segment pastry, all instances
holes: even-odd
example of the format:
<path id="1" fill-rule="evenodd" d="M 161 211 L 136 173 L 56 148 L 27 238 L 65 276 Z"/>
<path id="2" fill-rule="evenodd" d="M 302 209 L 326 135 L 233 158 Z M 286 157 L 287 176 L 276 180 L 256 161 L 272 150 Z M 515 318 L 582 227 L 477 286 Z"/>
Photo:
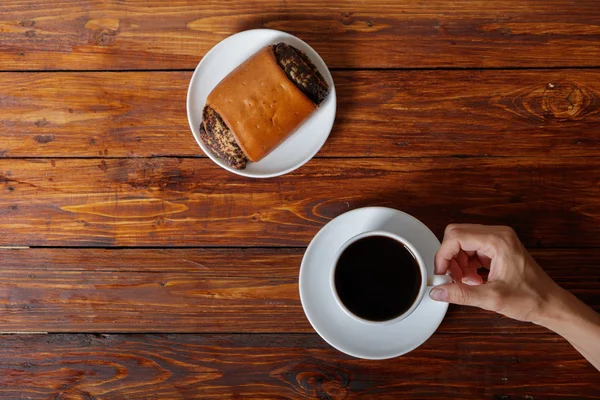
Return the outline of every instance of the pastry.
<path id="1" fill-rule="evenodd" d="M 203 111 L 203 124 L 200 128 L 200 137 L 213 153 L 224 160 L 235 169 L 244 169 L 248 161 L 257 162 L 266 156 L 294 132 L 328 95 L 329 88 L 323 77 L 305 54 L 292 46 L 282 43 L 263 48 L 243 63 L 223 79 L 208 96 L 207 103 Z"/>
<path id="2" fill-rule="evenodd" d="M 232 133 L 217 113 L 212 108 L 205 106 L 203 113 L 203 123 L 200 127 L 200 136 L 203 141 L 211 150 L 215 154 L 226 161 L 229 165 L 236 169 L 245 169 L 248 159 L 238 145 Z"/>

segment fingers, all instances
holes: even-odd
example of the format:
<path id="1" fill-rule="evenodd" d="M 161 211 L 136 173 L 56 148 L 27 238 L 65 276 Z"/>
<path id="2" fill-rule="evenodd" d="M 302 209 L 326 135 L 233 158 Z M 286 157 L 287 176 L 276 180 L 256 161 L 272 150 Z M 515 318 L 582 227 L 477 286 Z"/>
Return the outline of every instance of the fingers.
<path id="1" fill-rule="evenodd" d="M 434 287 L 430 292 L 430 297 L 434 300 L 447 302 L 455 304 L 474 306 L 488 309 L 486 302 L 486 285 L 472 286 L 460 283 L 452 283 Z"/>
<path id="2" fill-rule="evenodd" d="M 481 267 L 481 263 L 476 256 L 469 257 L 467 253 L 461 250 L 455 259 L 451 260 L 448 272 L 455 282 L 460 282 L 472 285 L 477 285 L 483 283 L 483 280 L 476 270 Z"/>
<path id="3" fill-rule="evenodd" d="M 467 266 L 468 264 L 469 259 L 467 255 L 464 251 L 459 251 L 458 255 L 457 253 L 456 259 L 460 267 L 463 268 Z"/>
<path id="4" fill-rule="evenodd" d="M 466 224 L 457 225 L 453 223 L 446 228 L 443 242 L 435 257 L 435 274 L 444 274 L 449 270 L 451 260 L 457 259 L 459 262 L 470 254 L 478 256 L 484 266 L 489 266 L 489 260 L 495 256 L 496 250 L 495 246 L 498 242 L 495 238 L 508 228 Z"/>
<path id="5" fill-rule="evenodd" d="M 483 283 L 483 278 L 479 274 L 477 270 L 482 266 L 477 258 L 472 258 L 474 259 L 469 260 L 468 265 L 463 268 L 463 277 L 461 282 L 470 285 L 478 285 Z"/>
<path id="6" fill-rule="evenodd" d="M 456 260 L 451 260 L 450 265 L 448 271 L 452 279 L 456 282 L 461 282 L 463 278 L 463 272 L 461 268 Z"/>

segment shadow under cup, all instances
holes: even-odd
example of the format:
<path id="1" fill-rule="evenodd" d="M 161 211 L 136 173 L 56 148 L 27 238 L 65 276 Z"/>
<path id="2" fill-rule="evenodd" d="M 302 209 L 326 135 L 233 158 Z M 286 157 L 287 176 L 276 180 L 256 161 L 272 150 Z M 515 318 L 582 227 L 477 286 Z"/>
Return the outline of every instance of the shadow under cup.
<path id="1" fill-rule="evenodd" d="M 419 303 L 427 281 L 422 259 L 414 249 L 401 238 L 387 232 L 367 232 L 356 236 L 347 241 L 338 252 L 332 273 L 331 282 L 332 291 L 337 302 L 348 315 L 363 322 L 389 324 L 400 320 L 411 314 Z"/>

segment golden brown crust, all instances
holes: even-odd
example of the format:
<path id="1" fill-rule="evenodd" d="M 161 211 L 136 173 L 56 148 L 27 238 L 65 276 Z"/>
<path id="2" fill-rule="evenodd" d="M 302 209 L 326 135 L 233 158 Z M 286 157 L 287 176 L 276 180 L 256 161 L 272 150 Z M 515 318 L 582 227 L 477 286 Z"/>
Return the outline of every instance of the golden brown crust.
<path id="1" fill-rule="evenodd" d="M 289 79 L 276 60 L 272 46 L 264 48 L 242 64 L 221 81 L 208 97 L 207 102 L 220 116 L 233 133 L 239 146 L 250 160 L 255 162 L 262 159 L 298 128 L 303 121 L 316 109 L 316 105 Z"/>

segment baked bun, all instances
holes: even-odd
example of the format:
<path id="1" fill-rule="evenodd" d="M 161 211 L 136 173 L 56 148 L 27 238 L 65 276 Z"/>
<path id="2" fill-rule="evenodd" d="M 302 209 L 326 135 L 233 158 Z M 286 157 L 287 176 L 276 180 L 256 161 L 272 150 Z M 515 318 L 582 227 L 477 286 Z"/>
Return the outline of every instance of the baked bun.
<path id="1" fill-rule="evenodd" d="M 327 96 L 329 88 L 323 77 L 305 54 L 292 46 L 282 43 L 265 47 L 245 61 L 222 80 L 209 95 L 203 113 L 203 124 L 200 129 L 200 137 L 213 153 L 223 159 L 232 167 L 238 169 L 244 169 L 248 161 L 258 162 L 278 146 L 301 125 Z"/>

